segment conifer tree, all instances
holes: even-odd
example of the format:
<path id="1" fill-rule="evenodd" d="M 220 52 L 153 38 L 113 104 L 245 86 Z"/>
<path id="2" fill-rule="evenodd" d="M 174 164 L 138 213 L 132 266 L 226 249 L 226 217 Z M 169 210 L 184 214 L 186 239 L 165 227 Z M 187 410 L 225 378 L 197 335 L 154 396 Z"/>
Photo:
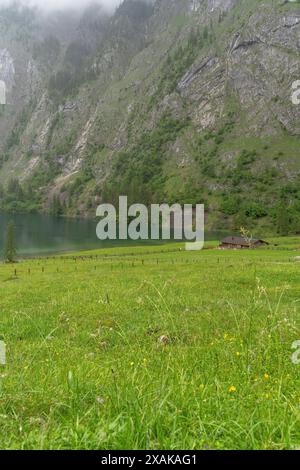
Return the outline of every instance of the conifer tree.
<path id="1" fill-rule="evenodd" d="M 17 252 L 15 238 L 15 229 L 14 224 L 13 222 L 9 222 L 7 226 L 6 237 L 4 251 L 4 258 L 6 263 L 14 263 L 16 260 L 16 256 Z"/>

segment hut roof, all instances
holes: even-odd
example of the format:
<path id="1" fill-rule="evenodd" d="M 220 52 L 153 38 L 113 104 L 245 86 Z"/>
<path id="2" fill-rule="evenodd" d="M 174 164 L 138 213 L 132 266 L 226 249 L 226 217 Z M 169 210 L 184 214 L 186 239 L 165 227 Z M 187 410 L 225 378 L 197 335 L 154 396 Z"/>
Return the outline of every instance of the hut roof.
<path id="1" fill-rule="evenodd" d="M 234 245 L 245 246 L 249 246 L 249 242 L 243 237 L 237 236 L 228 236 L 221 241 L 222 244 Z M 269 244 L 263 240 L 259 239 L 251 239 L 250 244 L 253 245 L 254 245 L 258 243 Z"/>

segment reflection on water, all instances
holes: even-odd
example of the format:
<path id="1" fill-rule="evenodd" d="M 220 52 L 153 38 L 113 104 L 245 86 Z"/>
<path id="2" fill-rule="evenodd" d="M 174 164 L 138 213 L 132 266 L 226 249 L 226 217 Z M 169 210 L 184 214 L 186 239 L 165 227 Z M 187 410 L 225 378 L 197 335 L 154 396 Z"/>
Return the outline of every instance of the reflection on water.
<path id="1" fill-rule="evenodd" d="M 138 242 L 122 241 L 101 241 L 96 238 L 96 229 L 97 221 L 95 220 L 60 218 L 38 214 L 12 214 L 0 213 L 0 249 L 2 253 L 7 223 L 11 220 L 14 222 L 18 250 L 18 254 L 25 255 L 45 254 L 57 252 L 98 248 L 105 248 L 123 245 L 136 245 Z M 206 240 L 218 239 L 227 234 L 214 231 L 206 235 Z M 148 244 L 154 244 L 149 241 Z"/>

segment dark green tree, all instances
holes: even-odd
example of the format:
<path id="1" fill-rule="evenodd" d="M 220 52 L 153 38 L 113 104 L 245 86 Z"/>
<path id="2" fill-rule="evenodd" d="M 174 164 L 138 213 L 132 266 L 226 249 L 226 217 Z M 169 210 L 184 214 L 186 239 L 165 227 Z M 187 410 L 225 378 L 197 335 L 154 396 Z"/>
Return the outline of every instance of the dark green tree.
<path id="1" fill-rule="evenodd" d="M 287 208 L 282 204 L 278 207 L 277 212 L 277 217 L 276 215 L 277 224 L 277 230 L 280 235 L 285 236 L 283 235 L 288 235 L 290 228 L 290 221 L 289 212 Z"/>
<path id="2" fill-rule="evenodd" d="M 4 259 L 6 263 L 13 263 L 16 261 L 16 257 L 17 251 L 15 237 L 15 229 L 14 224 L 13 222 L 9 222 L 7 226 L 6 237 L 4 251 Z"/>
<path id="3" fill-rule="evenodd" d="M 62 204 L 58 195 L 54 195 L 51 205 L 50 211 L 52 215 L 58 217 L 63 215 L 64 211 L 63 205 Z"/>

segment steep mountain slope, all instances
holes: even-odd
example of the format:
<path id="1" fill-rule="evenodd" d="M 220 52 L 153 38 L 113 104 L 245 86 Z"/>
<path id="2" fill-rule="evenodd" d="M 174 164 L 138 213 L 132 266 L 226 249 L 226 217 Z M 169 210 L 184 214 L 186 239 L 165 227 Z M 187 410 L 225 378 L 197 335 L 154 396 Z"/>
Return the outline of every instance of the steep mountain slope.
<path id="1" fill-rule="evenodd" d="M 48 21 L 30 10 L 25 15 L 15 10 L 0 16 L 0 78 L 7 83 L 8 104 L 2 108 L 0 123 L 2 162 L 0 173 L 3 188 L 0 192 L 2 207 L 13 209 L 37 209 L 72 215 L 94 215 L 96 206 L 101 200 L 116 202 L 120 193 L 128 194 L 130 201 L 147 202 L 206 202 L 208 225 L 218 228 L 256 225 L 271 230 L 300 232 L 300 165 L 299 161 L 300 107 L 291 102 L 292 83 L 300 78 L 300 6 L 296 2 L 241 0 L 157 0 L 153 2 L 126 0 L 110 19 L 100 10 L 89 9 L 83 16 L 69 19 L 68 34 L 62 35 L 64 18 Z M 41 24 L 48 24 L 49 32 L 42 28 Z"/>

